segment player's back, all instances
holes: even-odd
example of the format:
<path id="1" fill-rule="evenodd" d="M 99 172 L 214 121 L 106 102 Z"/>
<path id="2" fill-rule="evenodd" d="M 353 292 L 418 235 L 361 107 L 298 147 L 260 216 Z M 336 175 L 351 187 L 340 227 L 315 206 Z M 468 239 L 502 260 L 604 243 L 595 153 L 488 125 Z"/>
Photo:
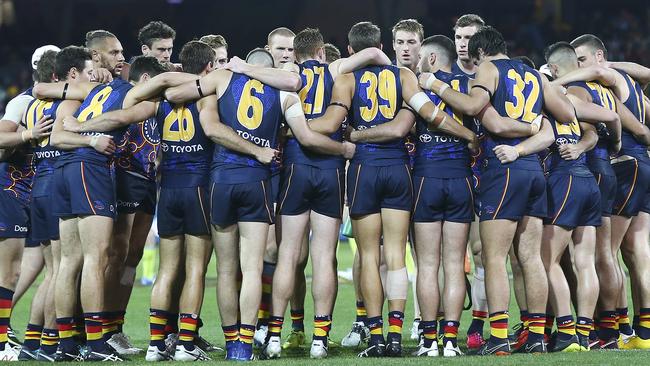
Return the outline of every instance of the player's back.
<path id="1" fill-rule="evenodd" d="M 156 180 L 156 171 L 155 167 L 157 156 L 159 150 L 160 136 L 155 118 L 150 118 L 146 120 L 129 126 L 122 142 L 117 148 L 116 157 L 116 166 L 124 171 L 146 179 L 152 181 Z"/>
<path id="2" fill-rule="evenodd" d="M 179 187 L 186 187 L 207 184 L 210 166 L 214 148 L 214 144 L 205 134 L 199 120 L 199 113 L 196 102 L 175 105 L 165 100 L 159 104 L 156 116 L 157 127 L 161 138 L 162 161 L 161 166 L 161 182 L 162 186 Z"/>
<path id="3" fill-rule="evenodd" d="M 544 169 L 546 173 L 551 174 L 557 173 L 588 177 L 593 176 L 586 166 L 586 154 L 582 153 L 577 159 L 571 160 L 565 160 L 560 156 L 559 147 L 565 144 L 576 144 L 582 139 L 582 132 L 576 117 L 569 123 L 562 123 L 555 120 L 552 116 L 548 116 L 549 121 L 553 129 L 555 139 L 553 144 L 549 148 L 549 152 L 544 161 Z"/>
<path id="4" fill-rule="evenodd" d="M 307 121 L 317 118 L 323 115 L 331 100 L 332 90 L 334 81 L 327 64 L 322 63 L 316 60 L 309 60 L 297 65 L 299 66 L 302 85 L 299 95 Z M 299 143 L 295 138 L 289 138 L 283 150 L 283 162 L 288 165 L 294 163 L 315 166 L 323 169 L 336 168 L 342 168 L 345 162 L 342 157 L 314 153 L 303 147 Z M 329 136 L 334 140 L 342 142 L 343 129 L 342 125 L 335 133 Z"/>
<path id="5" fill-rule="evenodd" d="M 238 133 L 240 137 L 262 147 L 277 148 L 279 132 L 283 116 L 279 90 L 264 84 L 243 74 L 233 73 L 232 77 L 227 88 L 218 101 L 218 112 L 221 121 Z M 212 163 L 212 178 L 215 182 L 224 183 L 243 183 L 262 180 L 270 178 L 270 168 L 252 157 L 217 145 L 215 148 Z"/>
<path id="6" fill-rule="evenodd" d="M 96 86 L 84 100 L 74 116 L 82 123 L 100 115 L 112 111 L 122 109 L 125 96 L 132 87 L 130 83 L 121 79 L 116 79 L 109 83 Z M 111 161 L 112 156 L 108 156 L 98 152 L 91 147 L 83 147 L 68 151 L 63 152 L 58 162 L 69 162 L 84 161 L 105 164 Z M 121 143 L 127 127 L 117 129 L 112 131 L 100 133 L 94 132 L 88 132 L 80 133 L 83 135 L 109 135 L 113 137 L 113 141 L 117 144 Z"/>
<path id="7" fill-rule="evenodd" d="M 436 130 L 429 130 L 427 121 L 417 116 L 416 123 L 417 141 L 414 174 L 418 176 L 433 176 L 437 174 L 443 174 L 439 177 L 465 177 L 469 175 L 470 154 L 465 141 L 457 137 L 446 134 Z M 474 119 L 455 110 L 444 102 L 439 96 L 429 91 L 425 91 L 434 104 L 453 117 L 453 123 L 458 123 L 471 130 L 475 130 Z M 439 70 L 434 74 L 436 78 L 448 84 L 453 89 L 464 94 L 468 94 L 469 88 L 469 79 L 463 75 L 456 75 Z"/>
<path id="8" fill-rule="evenodd" d="M 394 119 L 403 103 L 400 73 L 400 69 L 395 66 L 390 65 L 386 66 L 371 66 L 354 71 L 355 85 L 352 103 L 349 114 L 351 126 L 358 130 L 374 127 Z M 358 143 L 353 161 L 371 165 L 390 165 L 407 163 L 408 157 L 403 138 L 381 143 Z"/>
<path id="9" fill-rule="evenodd" d="M 491 100 L 492 105 L 501 116 L 508 117 L 523 123 L 530 123 L 542 113 L 543 102 L 542 83 L 541 76 L 534 70 L 520 61 L 508 59 L 500 59 L 491 61 L 498 70 L 498 83 Z M 497 136 L 486 131 L 485 148 L 486 155 L 489 164 L 501 165 L 493 152 L 493 148 L 498 145 L 506 145 L 515 146 L 526 138 L 508 138 Z M 503 166 L 515 167 L 522 169 L 541 169 L 538 159 L 534 153 L 525 157 L 521 157 L 514 162 Z"/>
<path id="10" fill-rule="evenodd" d="M 616 70 L 624 77 L 629 93 L 628 99 L 623 103 L 632 113 L 639 122 L 645 125 L 645 112 L 644 95 L 642 86 L 628 74 L 620 70 Z M 620 155 L 630 155 L 639 158 L 647 159 L 647 146 L 640 143 L 626 130 L 622 130 L 621 141 L 621 148 Z"/>

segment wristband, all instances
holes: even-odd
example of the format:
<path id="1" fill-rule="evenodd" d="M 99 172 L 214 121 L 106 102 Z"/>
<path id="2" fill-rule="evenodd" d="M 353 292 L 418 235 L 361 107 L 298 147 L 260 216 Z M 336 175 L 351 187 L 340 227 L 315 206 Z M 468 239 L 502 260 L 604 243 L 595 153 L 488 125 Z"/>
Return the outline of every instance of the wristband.
<path id="1" fill-rule="evenodd" d="M 446 122 L 446 117 L 448 116 L 444 116 L 442 121 L 441 121 L 437 127 L 437 129 L 441 129 L 444 125 Z"/>
<path id="2" fill-rule="evenodd" d="M 99 135 L 95 135 L 91 137 L 90 142 L 90 146 L 94 148 L 95 148 L 97 144 L 100 137 Z"/>
<path id="3" fill-rule="evenodd" d="M 196 85 L 198 92 L 200 96 L 200 97 L 204 97 L 204 95 L 202 91 L 200 83 L 200 79 L 196 79 Z"/>
<path id="4" fill-rule="evenodd" d="M 66 99 L 67 92 L 69 85 L 70 84 L 66 82 L 64 85 L 64 86 L 61 99 Z"/>
<path id="5" fill-rule="evenodd" d="M 425 89 L 431 90 L 432 87 L 434 82 L 436 79 L 435 75 L 431 74 L 429 78 L 425 81 L 424 85 Z"/>

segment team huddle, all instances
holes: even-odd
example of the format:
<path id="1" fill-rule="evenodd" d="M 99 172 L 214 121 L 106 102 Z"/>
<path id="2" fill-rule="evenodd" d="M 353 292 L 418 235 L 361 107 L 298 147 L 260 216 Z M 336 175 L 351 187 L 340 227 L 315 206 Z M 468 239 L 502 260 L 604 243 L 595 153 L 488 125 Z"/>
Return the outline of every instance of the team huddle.
<path id="1" fill-rule="evenodd" d="M 357 318 L 341 346 L 365 348 L 358 357 L 402 357 L 402 330 L 409 283 L 404 259 L 409 242 L 418 272 L 413 286 L 416 312 L 412 337 L 420 342 L 413 356 L 461 356 L 458 334 L 466 291 L 465 261 L 469 246 L 474 261 L 472 322 L 467 333 L 467 350 L 478 355 L 650 348 L 650 165 L 645 86 L 650 80 L 650 69 L 632 62 L 608 62 L 606 46 L 591 34 L 548 46 L 540 71 L 525 57 L 510 59 L 503 36 L 474 13 L 461 16 L 454 27 L 454 41 L 443 34 L 425 38 L 422 25 L 413 19 L 402 20 L 392 27 L 394 62 L 382 50 L 380 28 L 369 22 L 355 23 L 348 33 L 347 59 L 314 28 L 295 33 L 284 27 L 271 31 L 265 47 L 251 50 L 245 60 L 227 55 L 228 44 L 221 35 L 208 35 L 182 45 L 179 64 L 170 63 L 176 31 L 160 21 L 150 22 L 138 32 L 143 54 L 126 63 L 119 39 L 106 29 L 87 32 L 85 47 L 39 47 L 32 59 L 36 84 L 11 101 L 0 124 L 1 171 L 0 224 L 3 252 L 0 262 L 0 356 L 1 360 L 80 361 L 121 361 L 144 350 L 132 346 L 122 327 L 137 268 L 155 216 L 160 241 L 159 268 L 151 295 L 148 361 L 208 361 L 214 348 L 199 335 L 207 266 L 214 249 L 217 261 L 217 299 L 227 360 L 271 359 L 306 343 L 304 323 L 305 265 L 311 257 L 314 312 L 311 358 L 327 358 L 337 286 L 336 251 L 344 212 L 348 212 L 357 246 L 354 265 Z M 32 249 L 43 253 L 47 275 L 35 295 L 23 345 L 9 339 L 9 319 L 21 268 L 21 256 Z M 506 266 L 509 257 L 521 322 L 514 335 L 508 335 L 510 283 Z M 619 249 L 630 276 L 635 321 L 629 321 L 625 273 L 618 260 Z M 281 336 L 287 306 L 291 314 L 291 333 L 284 343 Z M 385 337 L 383 308 L 388 307 L 388 331 Z M 489 320 L 490 338 L 483 339 L 484 322 Z"/>

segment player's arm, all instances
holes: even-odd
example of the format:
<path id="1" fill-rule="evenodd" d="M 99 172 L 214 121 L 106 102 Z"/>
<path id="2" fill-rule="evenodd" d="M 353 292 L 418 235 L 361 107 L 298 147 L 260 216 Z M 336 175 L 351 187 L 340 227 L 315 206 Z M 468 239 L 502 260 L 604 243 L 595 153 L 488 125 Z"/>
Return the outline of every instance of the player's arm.
<path id="1" fill-rule="evenodd" d="M 140 102 L 150 100 L 159 97 L 165 89 L 181 85 L 185 83 L 189 83 L 199 79 L 198 75 L 180 72 L 166 72 L 158 75 L 145 82 L 138 83 L 134 87 L 130 89 L 125 98 L 123 105 L 127 108 L 132 106 Z"/>
<path id="2" fill-rule="evenodd" d="M 566 160 L 577 160 L 583 153 L 592 149 L 596 146 L 599 138 L 594 125 L 587 123 L 579 122 L 582 133 L 580 141 L 575 144 L 563 144 L 558 147 L 558 152 L 560 153 L 560 157 Z"/>
<path id="3" fill-rule="evenodd" d="M 5 114 L 0 122 L 0 148 L 10 148 L 15 147 L 27 142 L 32 139 L 37 139 L 49 135 L 52 127 L 53 120 L 46 116 L 37 121 L 32 129 L 26 129 L 21 125 L 21 121 L 26 121 L 25 116 L 29 102 L 33 99 L 29 96 L 24 95 L 13 98 L 7 105 Z"/>
<path id="4" fill-rule="evenodd" d="M 481 112 L 490 101 L 492 95 L 496 88 L 496 82 L 498 78 L 498 71 L 492 62 L 484 62 L 477 68 L 476 79 L 470 85 L 471 88 L 469 94 L 465 94 L 452 89 L 449 85 L 440 80 L 435 79 L 434 74 L 424 74 L 420 75 L 420 85 L 425 89 L 430 90 L 439 96 L 449 105 L 454 109 L 466 115 L 475 116 Z"/>
<path id="5" fill-rule="evenodd" d="M 380 49 L 375 47 L 370 47 L 353 54 L 346 58 L 342 58 L 332 62 L 329 66 L 330 74 L 331 72 L 333 78 L 336 78 L 338 75 L 351 72 L 370 65 L 390 65 L 391 62 L 387 55 Z"/>
<path id="6" fill-rule="evenodd" d="M 612 139 L 615 144 L 620 142 L 621 130 L 621 122 L 618 113 L 597 105 L 591 102 L 591 96 L 583 88 L 575 87 L 570 87 L 568 90 L 567 96 L 575 108 L 576 114 L 579 121 L 593 124 L 604 123 L 611 135 Z"/>
<path id="7" fill-rule="evenodd" d="M 235 56 L 223 67 L 228 70 L 238 73 L 244 74 L 265 84 L 278 89 L 293 92 L 298 91 L 301 87 L 302 82 L 300 77 L 296 72 L 283 69 L 270 68 L 248 64 L 243 60 Z"/>
<path id="8" fill-rule="evenodd" d="M 232 73 L 227 70 L 219 69 L 221 70 L 215 70 L 204 76 L 198 79 L 184 83 L 180 85 L 168 88 L 164 91 L 164 97 L 170 102 L 176 104 L 196 100 L 216 93 L 216 89 L 219 83 L 220 82 L 227 79 Z"/>
<path id="9" fill-rule="evenodd" d="M 469 147 L 473 149 L 478 146 L 478 139 L 474 132 L 460 124 L 455 122 L 448 114 L 438 108 L 419 87 L 417 78 L 413 72 L 406 68 L 401 67 L 400 70 L 400 76 L 402 84 L 402 94 L 404 99 L 410 107 L 426 120 L 430 129 L 436 129 L 447 134 L 458 137 L 467 141 L 476 146 Z"/>
<path id="10" fill-rule="evenodd" d="M 63 120 L 73 115 L 79 107 L 80 103 L 77 101 L 70 101 L 66 100 L 61 103 L 57 110 L 57 117 L 54 123 L 50 140 L 52 145 L 60 149 L 69 150 L 81 147 L 91 147 L 103 154 L 107 155 L 111 155 L 115 152 L 116 148 L 111 136 L 102 135 L 88 136 L 84 136 L 63 130 Z"/>
<path id="11" fill-rule="evenodd" d="M 355 79 L 353 75 L 349 74 L 342 74 L 335 80 L 333 88 L 331 101 L 325 112 L 321 117 L 314 119 L 309 122 L 309 128 L 313 131 L 322 134 L 328 135 L 337 131 L 347 116 L 352 102 Z"/>
<path id="12" fill-rule="evenodd" d="M 91 82 L 77 82 L 73 83 L 65 82 L 56 82 L 52 83 L 39 83 L 34 86 L 32 93 L 36 99 L 62 99 L 83 101 L 99 83 Z"/>
<path id="13" fill-rule="evenodd" d="M 228 149 L 254 157 L 264 164 L 269 164 L 277 152 L 272 149 L 258 146 L 249 141 L 242 138 L 231 128 L 221 122 L 217 107 L 217 102 L 218 98 L 215 94 L 201 98 L 197 103 L 199 110 L 199 120 L 206 136 L 216 143 Z"/>
<path id="14" fill-rule="evenodd" d="M 352 157 L 345 145 L 330 138 L 322 134 L 313 131 L 307 123 L 304 113 L 302 109 L 302 104 L 297 94 L 294 93 L 280 92 L 285 94 L 283 102 L 283 114 L 288 125 L 291 129 L 293 135 L 301 145 L 313 151 L 324 154 L 333 155 L 339 155 L 348 158 Z"/>
<path id="15" fill-rule="evenodd" d="M 650 146 L 650 129 L 639 121 L 630 110 L 626 107 L 622 101 L 615 97 L 616 106 L 619 117 L 620 115 L 621 125 L 623 129 L 624 129 L 634 136 L 635 139 L 645 145 Z"/>
<path id="16" fill-rule="evenodd" d="M 518 144 L 514 146 L 506 145 L 499 145 L 493 148 L 494 153 L 502 163 L 509 163 L 523 156 L 534 154 L 545 149 L 554 142 L 554 134 L 553 129 L 548 119 L 544 118 L 542 120 L 542 126 L 539 132 Z"/>
<path id="17" fill-rule="evenodd" d="M 536 118 L 532 123 L 523 122 L 506 117 L 501 116 L 493 107 L 490 103 L 476 117 L 481 121 L 481 125 L 488 131 L 498 136 L 509 138 L 530 137 L 539 131 L 541 124 L 541 117 Z"/>
<path id="18" fill-rule="evenodd" d="M 352 142 L 367 142 L 376 143 L 385 142 L 402 138 L 408 134 L 415 122 L 415 112 L 407 107 L 403 107 L 398 112 L 393 120 L 374 127 L 361 130 L 352 130 L 349 136 L 349 140 Z"/>
<path id="19" fill-rule="evenodd" d="M 63 124 L 64 130 L 72 132 L 103 132 L 110 131 L 132 124 L 141 122 L 155 115 L 156 111 L 156 102 L 144 101 L 125 109 L 117 110 L 108 112 L 81 123 L 75 118 L 71 116 L 64 119 Z"/>
<path id="20" fill-rule="evenodd" d="M 644 86 L 650 83 L 650 68 L 641 65 L 633 62 L 609 62 L 608 65 L 611 68 L 620 70 L 630 75 L 634 79 Z"/>
<path id="21" fill-rule="evenodd" d="M 558 121 L 565 123 L 571 122 L 575 116 L 574 108 L 572 104 L 565 94 L 563 89 L 560 85 L 556 85 L 549 82 L 545 75 L 541 75 L 544 105 L 544 109 L 548 112 Z"/>
<path id="22" fill-rule="evenodd" d="M 618 82 L 618 77 L 619 73 L 612 69 L 596 65 L 576 69 L 554 80 L 552 84 L 559 86 L 566 85 L 572 82 L 583 81 L 597 81 L 606 86 L 610 87 L 615 86 Z"/>

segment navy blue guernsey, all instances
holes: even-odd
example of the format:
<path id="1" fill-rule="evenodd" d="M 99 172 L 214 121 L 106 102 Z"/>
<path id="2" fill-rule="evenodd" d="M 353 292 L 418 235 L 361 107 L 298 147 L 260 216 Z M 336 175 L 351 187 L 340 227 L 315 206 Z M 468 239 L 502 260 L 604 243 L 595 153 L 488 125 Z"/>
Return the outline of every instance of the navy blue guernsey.
<path id="1" fill-rule="evenodd" d="M 566 144 L 577 144 L 581 139 L 582 135 L 579 123 L 576 118 L 570 123 L 563 123 L 557 122 L 551 115 L 547 117 L 553 129 L 555 140 L 553 144 L 549 147 L 548 154 L 544 159 L 544 163 L 545 173 L 552 174 L 570 174 L 575 176 L 588 177 L 593 176 L 587 166 L 586 154 L 584 153 L 574 160 L 566 160 L 561 157 L 559 151 L 560 146 Z"/>
<path id="2" fill-rule="evenodd" d="M 419 176 L 441 178 L 461 178 L 471 175 L 470 164 L 470 154 L 467 146 L 467 142 L 457 137 L 446 134 L 436 130 L 429 130 L 427 121 L 418 116 L 416 120 L 416 129 L 417 133 L 414 175 Z M 454 111 L 452 107 L 444 103 L 440 97 L 430 91 L 424 91 L 434 104 L 454 118 L 452 123 L 458 123 L 473 131 L 475 124 L 473 118 Z M 438 79 L 448 84 L 453 89 L 464 94 L 468 94 L 469 88 L 469 79 L 463 75 L 455 75 L 442 71 L 437 71 L 434 75 Z"/>
<path id="3" fill-rule="evenodd" d="M 474 79 L 475 75 L 475 73 L 469 74 L 471 73 L 467 73 L 464 71 L 458 66 L 457 62 L 453 62 L 452 65 L 451 70 L 452 74 L 457 75 L 463 75 L 471 79 Z"/>
<path id="4" fill-rule="evenodd" d="M 641 124 L 645 124 L 645 113 L 644 94 L 641 85 L 629 75 L 621 70 L 617 70 L 624 78 L 630 94 L 624 104 Z M 632 134 L 623 129 L 621 137 L 621 149 L 618 155 L 629 155 L 637 158 L 648 159 L 647 146 L 636 140 Z"/>
<path id="5" fill-rule="evenodd" d="M 130 83 L 121 79 L 116 79 L 109 83 L 96 86 L 85 99 L 74 116 L 82 123 L 100 115 L 112 111 L 122 109 L 125 96 L 132 87 Z M 61 157 L 57 159 L 57 163 L 78 162 L 90 162 L 102 164 L 106 164 L 112 161 L 112 156 L 108 156 L 98 152 L 93 147 L 82 147 L 67 151 L 62 152 Z M 113 137 L 113 141 L 118 145 L 121 144 L 125 133 L 128 127 L 125 127 L 102 133 L 94 132 L 85 132 L 80 135 L 109 135 Z"/>
<path id="6" fill-rule="evenodd" d="M 161 168 L 161 186 L 176 188 L 200 186 L 208 183 L 210 165 L 214 149 L 214 144 L 205 134 L 200 123 L 198 110 L 196 102 L 174 105 L 164 99 L 159 105 L 156 116 L 157 125 L 161 138 L 162 163 Z"/>
<path id="7" fill-rule="evenodd" d="M 543 102 L 542 83 L 540 75 L 533 69 L 519 61 L 508 59 L 500 59 L 491 61 L 496 67 L 498 71 L 498 83 L 491 100 L 491 104 L 500 115 L 525 123 L 530 123 L 542 113 Z M 485 130 L 484 150 L 488 161 L 488 165 L 530 170 L 542 170 L 536 154 L 521 157 L 513 162 L 502 165 L 492 149 L 496 146 L 501 145 L 515 146 L 527 138 L 507 138 L 494 135 Z"/>
<path id="8" fill-rule="evenodd" d="M 599 128 L 599 140 L 596 146 L 591 150 L 587 152 L 587 164 L 592 172 L 610 175 L 614 175 L 609 161 L 608 140 L 605 128 Z M 613 92 L 609 89 L 596 82 L 589 82 L 579 81 L 567 84 L 566 87 L 580 87 L 586 90 L 591 97 L 593 103 L 609 110 L 616 111 L 616 106 Z"/>
<path id="9" fill-rule="evenodd" d="M 33 196 L 41 196 L 49 194 L 51 173 L 54 169 L 55 158 L 59 156 L 61 152 L 50 144 L 50 139 L 48 135 L 32 143 L 33 149 L 33 154 L 32 163 L 35 174 L 34 181 L 38 180 L 39 184 L 34 185 L 32 193 Z M 24 122 L 27 129 L 33 128 L 38 121 L 45 115 L 49 115 L 51 119 L 55 120 L 57 110 L 63 100 L 43 100 L 35 99 L 28 104 L 25 115 Z"/>
<path id="10" fill-rule="evenodd" d="M 302 87 L 299 94 L 307 121 L 317 118 L 323 115 L 331 100 L 332 90 L 334 81 L 327 65 L 316 60 L 309 60 L 299 64 Z M 300 164 L 309 165 L 325 169 L 343 168 L 345 163 L 343 157 L 330 155 L 314 153 L 301 146 L 295 138 L 290 138 L 287 141 L 283 151 L 283 160 L 285 164 Z M 329 136 L 334 140 L 339 142 L 342 141 L 342 126 L 335 133 Z"/>
<path id="11" fill-rule="evenodd" d="M 375 127 L 393 119 L 403 104 L 401 85 L 400 68 L 388 65 L 390 66 L 371 66 L 358 70 L 353 73 L 355 80 L 355 88 L 349 115 L 351 127 L 358 130 Z M 371 143 L 363 142 L 357 143 L 356 151 L 352 161 L 356 163 L 360 163 L 377 166 L 387 166 L 408 163 L 408 156 L 404 138 L 381 143 Z"/>
<path id="12" fill-rule="evenodd" d="M 156 177 L 156 169 L 155 164 L 159 150 L 160 136 L 155 118 L 150 118 L 145 121 L 130 125 L 127 130 L 124 138 L 116 153 L 116 166 L 124 171 L 129 172 L 151 181 L 155 181 Z"/>
<path id="13" fill-rule="evenodd" d="M 218 101 L 218 110 L 221 121 L 238 133 L 240 137 L 262 147 L 277 148 L 279 131 L 283 116 L 279 90 L 263 84 L 259 81 L 242 74 L 234 73 L 226 90 Z M 261 163 L 253 157 L 226 148 L 220 145 L 215 145 L 211 169 L 211 178 L 215 183 L 235 184 L 259 181 L 269 178 L 271 173 L 270 167 Z"/>

